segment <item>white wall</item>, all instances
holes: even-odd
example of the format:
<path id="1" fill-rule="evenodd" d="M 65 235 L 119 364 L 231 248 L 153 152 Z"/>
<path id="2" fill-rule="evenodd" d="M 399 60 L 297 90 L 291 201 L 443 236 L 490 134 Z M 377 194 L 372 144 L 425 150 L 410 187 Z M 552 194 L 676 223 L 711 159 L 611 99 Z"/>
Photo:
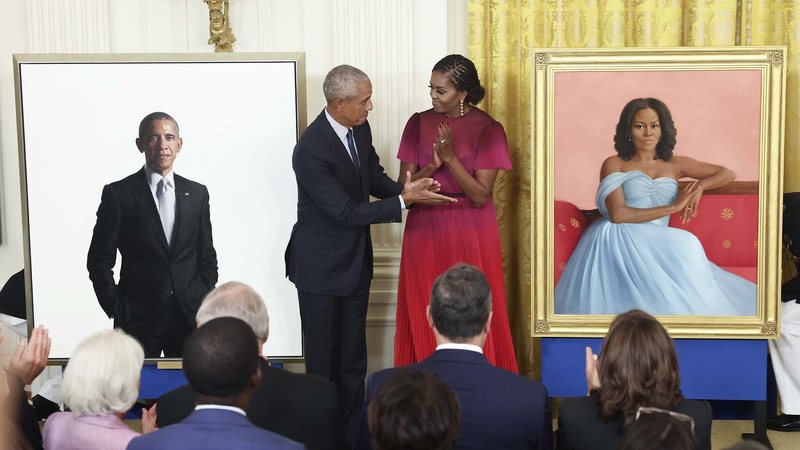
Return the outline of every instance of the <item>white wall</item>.
<path id="1" fill-rule="evenodd" d="M 394 154 L 409 114 L 430 107 L 427 85 L 432 65 L 447 53 L 466 53 L 466 0 L 230 0 L 232 28 L 237 40 L 234 46 L 236 52 L 302 51 L 306 53 L 308 119 L 313 120 L 324 105 L 320 84 L 328 69 L 338 64 L 347 63 L 361 68 L 369 74 L 373 83 L 375 108 L 370 116 L 376 148 L 390 176 L 396 176 L 400 166 Z M 0 0 L 4 26 L 0 28 L 0 235 L 0 282 L 23 267 L 23 234 L 21 221 L 15 103 L 11 54 L 16 53 L 142 53 L 209 52 L 207 6 L 200 0 Z M 373 227 L 373 240 L 376 252 L 375 272 L 367 321 L 370 371 L 391 365 L 394 330 L 394 316 L 402 225 Z M 78 139 L 77 134 L 63 139 Z"/>

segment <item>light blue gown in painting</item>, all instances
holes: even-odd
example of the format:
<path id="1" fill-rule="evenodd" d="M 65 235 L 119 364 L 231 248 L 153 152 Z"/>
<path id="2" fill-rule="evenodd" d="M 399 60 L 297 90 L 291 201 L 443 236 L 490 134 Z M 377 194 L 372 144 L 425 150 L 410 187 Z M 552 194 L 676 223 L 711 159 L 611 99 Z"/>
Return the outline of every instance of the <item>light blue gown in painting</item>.
<path id="1" fill-rule="evenodd" d="M 613 172 L 600 182 L 596 199 L 602 217 L 588 227 L 570 258 L 555 289 L 555 313 L 560 314 L 617 314 L 633 309 L 640 309 L 655 315 L 755 315 L 757 298 L 756 285 L 750 281 L 726 271 L 709 261 L 701 244 L 693 234 L 684 230 L 668 227 L 669 215 L 644 223 L 611 223 L 605 201 L 606 197 L 621 185 L 627 206 L 638 208 L 652 208 L 670 204 L 675 200 L 678 190 L 677 180 L 667 177 L 652 179 L 641 171 Z"/>

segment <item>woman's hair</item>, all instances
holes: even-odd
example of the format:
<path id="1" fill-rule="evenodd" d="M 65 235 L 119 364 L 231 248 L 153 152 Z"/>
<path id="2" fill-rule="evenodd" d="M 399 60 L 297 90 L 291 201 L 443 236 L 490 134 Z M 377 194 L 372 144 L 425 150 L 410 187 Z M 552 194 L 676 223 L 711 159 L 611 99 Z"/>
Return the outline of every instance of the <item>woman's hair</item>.
<path id="1" fill-rule="evenodd" d="M 630 425 L 625 432 L 617 450 L 698 450 L 698 446 L 689 422 L 681 420 L 666 413 L 643 414 Z"/>
<path id="2" fill-rule="evenodd" d="M 452 449 L 459 433 L 459 402 L 453 391 L 437 375 L 414 369 L 402 369 L 380 386 L 370 402 L 368 410 L 368 422 L 372 448 L 379 450 L 425 450 L 430 449 L 439 450 Z"/>
<path id="3" fill-rule="evenodd" d="M 464 101 L 474 106 L 483 99 L 485 94 L 485 89 L 481 86 L 478 74 L 475 66 L 471 60 L 459 54 L 451 54 L 443 58 L 433 66 L 433 71 L 449 75 L 450 79 L 457 90 L 468 93 Z"/>
<path id="4" fill-rule="evenodd" d="M 654 317 L 640 310 L 631 310 L 616 317 L 612 323 L 602 346 L 598 361 L 598 368 L 600 387 L 595 392 L 601 419 L 608 422 L 615 420 L 624 417 L 623 429 L 631 422 L 638 408 L 644 406 L 671 409 L 684 399 L 680 389 L 680 377 L 677 359 L 672 341 L 665 329 Z"/>
<path id="5" fill-rule="evenodd" d="M 79 343 L 64 372 L 61 390 L 64 402 L 76 416 L 100 416 L 116 413 L 123 413 L 131 408 L 138 396 L 140 373 L 143 365 L 144 353 L 140 344 L 132 337 L 119 330 L 94 333 Z"/>
<path id="6" fill-rule="evenodd" d="M 646 109 L 652 109 L 658 114 L 661 131 L 661 135 L 656 147 L 656 159 L 667 161 L 671 159 L 676 142 L 677 132 L 670 112 L 666 104 L 656 98 L 637 98 L 628 102 L 622 110 L 614 138 L 614 146 L 619 156 L 626 161 L 630 160 L 634 155 L 636 150 L 631 138 L 631 131 L 634 117 L 637 112 Z"/>

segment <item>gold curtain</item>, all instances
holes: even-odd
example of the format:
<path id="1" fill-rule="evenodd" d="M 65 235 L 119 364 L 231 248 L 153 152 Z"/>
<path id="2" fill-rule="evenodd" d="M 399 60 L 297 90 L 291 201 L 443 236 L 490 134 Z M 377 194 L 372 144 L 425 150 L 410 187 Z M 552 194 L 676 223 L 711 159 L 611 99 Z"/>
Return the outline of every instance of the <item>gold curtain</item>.
<path id="1" fill-rule="evenodd" d="M 506 128 L 514 169 L 499 175 L 494 192 L 503 247 L 509 317 L 521 374 L 539 377 L 539 345 L 531 336 L 530 184 L 531 154 L 530 56 L 532 48 L 555 47 L 573 48 L 586 47 L 788 45 L 789 51 L 788 64 L 785 171 L 785 191 L 800 190 L 800 175 L 797 170 L 800 159 L 796 150 L 800 136 L 800 85 L 798 79 L 800 55 L 800 0 L 496 0 L 490 1 L 468 0 L 468 56 L 475 62 L 487 92 L 484 108 Z"/>

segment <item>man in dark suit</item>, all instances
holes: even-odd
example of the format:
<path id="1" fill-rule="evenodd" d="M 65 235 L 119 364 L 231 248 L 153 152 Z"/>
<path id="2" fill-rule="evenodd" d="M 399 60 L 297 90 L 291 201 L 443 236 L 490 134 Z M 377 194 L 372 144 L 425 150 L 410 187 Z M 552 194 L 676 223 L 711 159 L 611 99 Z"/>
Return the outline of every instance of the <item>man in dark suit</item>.
<path id="1" fill-rule="evenodd" d="M 255 425 L 303 444 L 310 450 L 339 448 L 341 429 L 335 423 L 336 395 L 335 386 L 330 382 L 319 377 L 294 373 L 271 367 L 264 357 L 258 359 L 262 377 L 261 383 L 254 391 L 247 409 L 247 417 Z M 207 295 L 198 311 L 196 320 L 199 327 L 218 317 L 235 317 L 250 325 L 258 339 L 258 355 L 262 355 L 262 348 L 269 335 L 269 318 L 264 300 L 249 286 L 239 282 L 227 282 L 216 288 Z M 164 427 L 181 421 L 193 412 L 196 399 L 191 387 L 187 385 L 162 395 L 158 400 L 157 426 Z"/>
<path id="2" fill-rule="evenodd" d="M 491 290 L 483 274 L 475 267 L 461 264 L 453 267 L 439 277 L 434 284 L 426 316 L 436 338 L 437 349 L 430 357 L 420 363 L 408 367 L 436 373 L 455 391 L 460 403 L 460 433 L 455 449 L 552 449 L 552 419 L 546 389 L 539 383 L 491 365 L 482 353 L 482 347 L 490 330 L 491 318 Z M 365 412 L 377 389 L 399 369 L 393 368 L 376 372 L 369 380 L 364 408 Z M 363 429 L 358 447 L 365 448 L 369 445 Z"/>
<path id="3" fill-rule="evenodd" d="M 193 450 L 229 448 L 234 449 L 304 449 L 303 445 L 255 426 L 246 419 L 246 412 L 252 395 L 261 381 L 257 352 L 258 348 L 257 338 L 250 326 L 238 319 L 230 317 L 221 317 L 210 321 L 192 333 L 185 342 L 183 361 L 184 372 L 196 396 L 197 406 L 191 414 L 181 422 L 135 438 L 129 443 L 128 450 L 149 449 L 189 449 Z"/>
<path id="4" fill-rule="evenodd" d="M 184 340 L 195 327 L 194 318 L 202 299 L 215 285 L 218 277 L 216 253 L 213 246 L 208 192 L 205 186 L 174 174 L 172 166 L 183 145 L 177 122 L 165 112 L 153 112 L 141 121 L 136 146 L 145 157 L 145 167 L 132 175 L 104 187 L 87 259 L 87 269 L 100 305 L 109 318 L 114 318 L 114 325 L 138 339 L 144 348 L 146 357 L 159 357 L 162 352 L 168 357 L 180 357 Z M 118 249 L 122 258 L 119 284 L 115 284 L 113 269 Z"/>
<path id="5" fill-rule="evenodd" d="M 353 442 L 357 434 L 359 412 L 363 396 L 367 363 L 365 324 L 373 260 L 369 224 L 401 221 L 401 210 L 415 203 L 446 203 L 454 200 L 435 193 L 439 185 L 429 178 L 400 185 L 386 176 L 373 146 L 367 116 L 372 107 L 372 86 L 366 74 L 357 68 L 344 65 L 333 68 L 326 76 L 323 85 L 327 106 L 303 133 L 294 149 L 293 163 L 298 189 L 297 219 L 286 252 L 287 275 L 297 287 L 302 325 L 305 336 L 306 372 L 334 381 L 337 387 L 339 410 L 348 439 Z M 381 199 L 370 203 L 370 195 Z"/>

